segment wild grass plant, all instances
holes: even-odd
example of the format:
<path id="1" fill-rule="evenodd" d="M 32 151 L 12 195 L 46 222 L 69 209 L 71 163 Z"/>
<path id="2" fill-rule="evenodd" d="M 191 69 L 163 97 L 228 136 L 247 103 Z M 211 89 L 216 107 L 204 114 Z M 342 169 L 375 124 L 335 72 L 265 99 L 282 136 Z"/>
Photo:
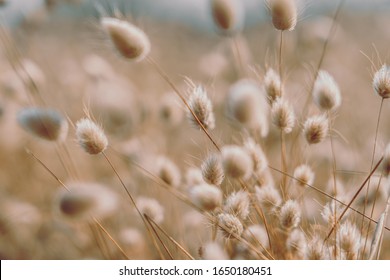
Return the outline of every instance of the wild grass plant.
<path id="1" fill-rule="evenodd" d="M 0 188 L 0 258 L 5 259 L 343 259 L 389 259 L 390 152 L 388 142 L 386 99 L 390 96 L 390 69 L 386 61 L 389 18 L 370 15 L 352 15 L 342 8 L 343 0 L 328 17 L 302 18 L 298 3 L 287 0 L 268 0 L 265 4 L 270 13 L 268 21 L 249 29 L 243 29 L 244 14 L 239 0 L 210 0 L 209 14 L 215 25 L 215 35 L 205 34 L 172 24 L 106 14 L 94 22 L 93 27 L 83 21 L 63 22 L 48 17 L 46 22 L 26 22 L 24 26 L 13 30 L 1 29 L 2 52 L 0 109 L 1 149 Z M 355 30 L 363 31 L 370 36 L 363 36 Z"/>

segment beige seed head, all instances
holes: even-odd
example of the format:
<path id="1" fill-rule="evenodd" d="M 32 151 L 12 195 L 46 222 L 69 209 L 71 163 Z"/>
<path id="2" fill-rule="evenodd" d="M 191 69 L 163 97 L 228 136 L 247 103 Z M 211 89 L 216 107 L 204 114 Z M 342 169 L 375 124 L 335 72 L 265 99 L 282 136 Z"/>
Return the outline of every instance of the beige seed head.
<path id="1" fill-rule="evenodd" d="M 164 219 L 164 209 L 160 203 L 155 199 L 141 196 L 137 198 L 137 206 L 139 210 L 142 214 L 145 214 L 151 219 L 158 224 L 162 223 Z"/>
<path id="2" fill-rule="evenodd" d="M 299 205 L 296 201 L 292 200 L 289 200 L 281 207 L 280 212 L 280 216 L 279 216 L 281 227 L 287 230 L 290 230 L 298 226 L 301 220 L 301 210 Z"/>
<path id="3" fill-rule="evenodd" d="M 315 177 L 314 173 L 310 167 L 310 166 L 309 166 L 305 164 L 298 166 L 294 171 L 294 178 L 297 179 L 297 184 L 302 187 L 306 187 L 308 185 L 312 185 L 314 181 L 314 177 Z"/>
<path id="4" fill-rule="evenodd" d="M 107 148 L 108 144 L 108 140 L 102 128 L 95 123 L 91 120 L 87 118 L 83 118 L 76 123 L 76 133 L 77 141 L 84 151 L 88 153 L 93 155 L 101 153 Z"/>
<path id="5" fill-rule="evenodd" d="M 201 169 L 193 167 L 191 167 L 186 170 L 184 180 L 185 178 L 185 183 L 187 187 L 192 187 L 196 185 L 204 183 L 204 181 Z"/>
<path id="6" fill-rule="evenodd" d="M 376 93 L 383 98 L 389 98 L 390 96 L 390 67 L 385 64 L 375 73 L 373 81 L 373 86 Z"/>
<path id="7" fill-rule="evenodd" d="M 253 172 L 253 163 L 251 158 L 245 149 L 234 145 L 224 146 L 222 149 L 222 161 L 224 169 L 225 175 L 230 177 L 234 179 L 241 179 L 245 180 L 249 179 Z"/>
<path id="8" fill-rule="evenodd" d="M 294 30 L 297 23 L 297 9 L 296 5 L 295 0 L 268 0 L 268 3 L 270 10 L 272 18 L 272 22 L 274 26 L 277 30 L 290 30 L 288 31 Z"/>
<path id="9" fill-rule="evenodd" d="M 203 178 L 207 183 L 212 184 L 218 186 L 223 182 L 224 178 L 224 173 L 221 159 L 219 155 L 215 154 L 210 154 L 202 164 L 201 167 L 202 174 Z"/>
<path id="10" fill-rule="evenodd" d="M 276 189 L 276 188 L 271 185 L 266 185 L 262 187 L 255 187 L 255 191 L 257 199 L 262 207 L 266 210 L 270 212 L 274 212 L 276 208 L 280 206 L 282 202 L 282 199 L 280 194 Z"/>
<path id="11" fill-rule="evenodd" d="M 235 235 L 240 237 L 243 232 L 243 226 L 239 219 L 233 215 L 231 214 L 222 213 L 218 215 L 218 222 L 221 227 L 220 226 L 220 231 L 224 237 L 228 239 L 235 238 Z"/>
<path id="12" fill-rule="evenodd" d="M 309 145 L 310 144 L 316 144 L 321 142 L 325 139 L 328 134 L 329 126 L 328 120 L 325 115 L 319 115 L 317 116 L 313 116 L 307 119 L 304 124 L 303 133 L 305 138 Z"/>
<path id="13" fill-rule="evenodd" d="M 150 41 L 146 35 L 142 30 L 128 22 L 114 18 L 108 17 L 103 17 L 101 21 L 101 25 L 108 34 L 113 44 L 119 53 L 124 57 L 131 60 L 137 61 L 137 62 L 142 60 L 149 54 L 151 47 Z"/>
<path id="14" fill-rule="evenodd" d="M 229 258 L 227 254 L 219 243 L 215 242 L 210 242 L 206 244 L 205 244 L 202 250 L 202 254 L 201 258 L 205 260 L 228 260 Z"/>
<path id="15" fill-rule="evenodd" d="M 303 232 L 302 231 L 298 229 L 294 229 L 289 235 L 286 241 L 286 247 L 289 252 L 293 255 L 294 259 L 303 259 L 304 257 L 307 245 L 307 241 L 305 236 Z"/>
<path id="16" fill-rule="evenodd" d="M 282 85 L 281 87 L 281 80 L 279 74 L 278 74 L 271 68 L 269 68 L 266 73 L 264 77 L 264 85 L 266 93 L 267 93 L 268 101 L 271 104 L 277 100 L 277 99 L 282 97 L 282 93 L 284 90 Z"/>
<path id="17" fill-rule="evenodd" d="M 243 221 L 247 218 L 250 212 L 250 202 L 249 195 L 246 191 L 240 190 L 241 191 L 231 193 L 226 199 L 225 204 L 223 210 L 227 213 L 232 214 L 237 217 Z"/>
<path id="18" fill-rule="evenodd" d="M 305 254 L 305 259 L 308 260 L 326 260 L 330 259 L 330 257 L 328 249 L 326 246 L 323 246 L 323 238 L 317 235 L 316 235 L 311 238 L 312 239 L 308 242 Z"/>
<path id="19" fill-rule="evenodd" d="M 180 185 L 181 181 L 181 176 L 179 168 L 178 168 L 174 162 L 173 162 L 168 158 L 164 157 L 160 157 L 157 162 L 157 175 L 167 184 L 172 187 L 177 187 Z"/>
<path id="20" fill-rule="evenodd" d="M 19 124 L 27 131 L 35 136 L 45 140 L 52 141 L 57 141 L 61 142 L 65 140 L 68 130 L 68 123 L 61 113 L 57 111 L 52 109 L 48 109 L 33 107 L 29 108 L 26 108 L 19 112 L 17 118 Z"/>
<path id="21" fill-rule="evenodd" d="M 323 111 L 327 111 L 336 110 L 341 104 L 341 96 L 339 88 L 337 84 L 333 78 L 328 72 L 322 70 L 318 72 L 318 76 L 315 82 L 313 90 L 313 98 L 315 103 L 319 109 Z"/>
<path id="22" fill-rule="evenodd" d="M 204 128 L 212 130 L 215 126 L 215 119 L 213 111 L 213 107 L 211 102 L 204 88 L 200 86 L 193 86 L 191 95 L 188 102 L 189 106 L 204 127 Z M 195 127 L 200 128 L 197 121 L 190 111 L 187 111 L 187 115 L 189 120 Z"/>
<path id="23" fill-rule="evenodd" d="M 112 215 L 118 206 L 118 196 L 105 186 L 95 183 L 85 183 L 75 182 L 67 185 L 67 190 L 62 189 L 58 192 L 55 203 L 56 211 L 59 211 L 61 215 L 71 220 L 78 221 L 89 221 L 93 218 L 103 218 Z"/>
<path id="24" fill-rule="evenodd" d="M 271 116 L 273 124 L 285 133 L 290 133 L 292 130 L 294 126 L 295 122 L 295 115 L 293 110 L 289 103 L 285 100 L 281 98 L 278 98 L 272 105 L 271 112 Z"/>
<path id="25" fill-rule="evenodd" d="M 243 21 L 243 10 L 241 6 L 239 1 L 235 0 L 210 0 L 210 6 L 213 20 L 218 29 L 222 32 L 227 35 L 231 34 L 241 29 Z"/>
<path id="26" fill-rule="evenodd" d="M 190 191 L 190 195 L 189 195 L 192 202 L 197 206 L 203 210 L 208 211 L 213 211 L 217 208 L 222 204 L 222 193 L 221 191 L 218 187 L 205 183 L 194 186 Z"/>
<path id="27" fill-rule="evenodd" d="M 268 161 L 263 150 L 260 145 L 255 142 L 252 138 L 247 138 L 244 142 L 244 147 L 252 159 L 254 172 L 261 173 L 268 167 Z"/>
<path id="28" fill-rule="evenodd" d="M 360 236 L 361 238 L 360 232 L 357 226 L 349 221 L 344 222 L 346 223 L 341 224 L 338 235 L 337 236 L 337 242 L 339 246 L 346 254 L 346 258 L 349 259 L 355 259 L 357 256 L 359 251 L 360 245 Z"/>
<path id="29" fill-rule="evenodd" d="M 248 228 L 244 231 L 243 236 L 249 243 L 256 247 L 261 247 L 260 245 L 264 246 L 262 247 L 267 247 L 268 245 L 268 238 L 267 233 L 263 226 L 257 224 L 253 224 L 253 225 L 248 226 Z"/>

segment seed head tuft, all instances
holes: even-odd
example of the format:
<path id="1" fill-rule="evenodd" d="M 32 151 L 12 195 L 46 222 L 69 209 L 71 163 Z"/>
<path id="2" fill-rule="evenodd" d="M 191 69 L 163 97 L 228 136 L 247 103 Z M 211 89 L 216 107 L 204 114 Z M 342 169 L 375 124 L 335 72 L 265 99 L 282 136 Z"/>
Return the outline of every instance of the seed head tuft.
<path id="1" fill-rule="evenodd" d="M 279 98 L 272 104 L 271 113 L 272 121 L 276 127 L 277 127 L 285 133 L 290 133 L 292 130 L 294 126 L 295 120 L 295 116 L 294 112 L 292 108 L 288 102 L 281 98 Z"/>
<path id="2" fill-rule="evenodd" d="M 253 170 L 253 164 L 252 160 L 250 156 L 245 149 L 234 145 L 224 146 L 222 149 L 222 161 L 225 173 L 228 176 L 235 179 L 241 179 L 248 180 L 252 174 Z"/>
<path id="3" fill-rule="evenodd" d="M 108 34 L 113 44 L 119 53 L 124 57 L 131 60 L 137 61 L 137 62 L 142 60 L 149 54 L 151 47 L 150 41 L 146 35 L 142 30 L 126 21 L 115 18 L 107 17 L 103 17 L 101 21 L 102 26 Z"/>
<path id="4" fill-rule="evenodd" d="M 77 141 L 84 151 L 88 153 L 93 155 L 101 153 L 107 148 L 108 144 L 108 140 L 102 128 L 95 123 L 91 120 L 87 118 L 83 118 L 76 123 L 76 133 Z"/>
<path id="5" fill-rule="evenodd" d="M 220 189 L 218 187 L 204 183 L 194 186 L 190 191 L 190 197 L 192 202 L 197 206 L 202 209 L 206 211 L 212 211 L 214 210 L 222 204 L 222 193 Z"/>
<path id="6" fill-rule="evenodd" d="M 68 123 L 64 117 L 57 111 L 52 109 L 48 109 L 33 107 L 29 108 L 26 108 L 18 113 L 17 119 L 22 128 L 23 128 L 30 133 L 42 139 L 50 141 L 64 141 L 67 135 L 68 129 Z"/>
<path id="7" fill-rule="evenodd" d="M 319 109 L 323 111 L 327 111 L 336 110 L 341 104 L 341 96 L 339 88 L 337 84 L 333 78 L 328 72 L 322 70 L 318 72 L 318 76 L 315 82 L 313 90 L 313 98 L 315 103 Z"/>
<path id="8" fill-rule="evenodd" d="M 215 126 L 215 118 L 213 112 L 213 107 L 211 102 L 205 90 L 202 86 L 194 86 L 188 103 L 191 109 L 204 127 L 204 128 L 212 130 Z M 189 110 L 188 110 L 187 115 L 191 123 L 196 127 L 200 128 L 198 122 Z"/>
<path id="9" fill-rule="evenodd" d="M 224 173 L 221 159 L 219 155 L 215 154 L 210 154 L 202 164 L 201 167 L 202 174 L 203 178 L 207 183 L 212 184 L 217 186 L 221 185 L 221 184 L 224 179 Z"/>
<path id="10" fill-rule="evenodd" d="M 274 26 L 277 30 L 290 30 L 288 31 L 294 30 L 297 23 L 297 9 L 296 5 L 295 0 L 268 0 L 268 3 L 270 10 L 272 18 L 272 22 Z"/>
<path id="11" fill-rule="evenodd" d="M 322 142 L 328 134 L 329 127 L 328 120 L 325 115 L 320 115 L 316 116 L 313 116 L 307 119 L 304 124 L 303 133 L 305 138 L 309 145 L 310 144 L 316 144 Z"/>
<path id="12" fill-rule="evenodd" d="M 373 86 L 376 93 L 383 98 L 389 98 L 390 96 L 390 68 L 389 66 L 385 64 L 375 73 L 373 81 Z"/>

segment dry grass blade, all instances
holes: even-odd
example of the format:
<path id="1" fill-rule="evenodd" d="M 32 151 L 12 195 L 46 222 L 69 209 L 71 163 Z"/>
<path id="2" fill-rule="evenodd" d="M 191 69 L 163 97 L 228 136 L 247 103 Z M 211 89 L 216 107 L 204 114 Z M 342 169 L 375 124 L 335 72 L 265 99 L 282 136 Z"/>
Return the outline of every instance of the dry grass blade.
<path id="1" fill-rule="evenodd" d="M 351 200 L 345 208 L 341 214 L 338 218 L 333 226 L 327 235 L 324 241 L 326 242 L 329 238 L 330 236 L 333 232 L 337 225 L 350 207 L 351 205 L 355 200 L 373 174 L 379 166 L 383 160 L 383 157 L 381 157 L 381 158 L 377 163 L 368 176 L 364 181 L 356 192 Z"/>

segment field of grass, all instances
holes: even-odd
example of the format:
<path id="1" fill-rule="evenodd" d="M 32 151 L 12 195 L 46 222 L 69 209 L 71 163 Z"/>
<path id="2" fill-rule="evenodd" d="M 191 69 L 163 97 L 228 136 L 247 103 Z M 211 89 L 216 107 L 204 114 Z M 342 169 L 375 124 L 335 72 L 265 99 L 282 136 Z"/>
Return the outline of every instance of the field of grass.
<path id="1" fill-rule="evenodd" d="M 109 14 L 101 18 L 73 21 L 57 20 L 49 16 L 30 19 L 16 29 L 1 28 L 0 101 L 0 259 L 390 259 L 390 241 L 388 215 L 390 188 L 389 108 L 390 84 L 388 17 L 384 14 L 356 13 L 342 8 L 322 17 L 299 17 L 295 26 L 290 14 L 287 24 L 293 24 L 293 30 L 276 30 L 271 1 L 269 21 L 242 31 L 235 30 L 235 9 L 230 9 L 229 1 L 213 1 L 224 3 L 216 12 L 216 34 L 206 34 L 175 24 Z M 133 25 L 138 26 L 147 35 L 133 34 Z"/>

